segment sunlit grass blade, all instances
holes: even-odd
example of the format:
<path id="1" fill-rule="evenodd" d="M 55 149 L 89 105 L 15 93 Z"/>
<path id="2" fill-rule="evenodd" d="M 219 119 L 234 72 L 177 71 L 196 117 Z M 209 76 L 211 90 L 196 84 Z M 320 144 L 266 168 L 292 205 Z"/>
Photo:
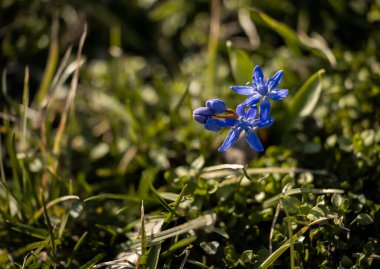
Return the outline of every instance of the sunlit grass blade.
<path id="1" fill-rule="evenodd" d="M 26 135 L 27 127 L 27 118 L 29 99 L 29 69 L 27 66 L 25 69 L 24 82 L 23 95 L 22 99 L 21 116 L 22 120 L 21 125 L 21 144 L 20 146 L 22 150 L 26 150 L 26 145 L 27 133 Z"/>
<path id="2" fill-rule="evenodd" d="M 197 218 L 182 224 L 166 230 L 156 233 L 147 236 L 147 245 L 149 246 L 161 243 L 165 240 L 169 238 L 183 234 L 191 230 L 206 227 L 213 227 L 216 220 L 216 213 L 208 213 Z M 127 249 L 134 249 L 141 244 L 141 240 L 134 240 L 120 245 L 121 247 Z"/>
<path id="3" fill-rule="evenodd" d="M 46 239 L 46 240 L 30 243 L 14 251 L 12 254 L 14 257 L 18 257 L 32 250 L 34 250 L 40 248 L 44 248 L 48 247 L 49 243 L 49 239 Z"/>
<path id="4" fill-rule="evenodd" d="M 81 199 L 77 196 L 73 195 L 66 195 L 68 196 L 63 196 L 55 199 L 51 201 L 46 204 L 46 209 L 48 209 L 53 206 L 59 203 L 70 200 L 79 200 Z M 30 225 L 32 223 L 42 215 L 44 210 L 44 206 L 37 211 L 35 213 L 29 222 Z"/>
<path id="5" fill-rule="evenodd" d="M 316 170 L 308 169 L 293 167 L 274 167 L 252 168 L 246 168 L 242 165 L 238 164 L 221 164 L 223 165 L 218 165 L 206 167 L 202 169 L 201 174 L 202 177 L 207 179 L 216 178 L 221 178 L 230 177 L 234 175 L 239 176 L 244 174 L 244 168 L 247 174 L 251 177 L 252 175 L 269 174 L 282 174 L 297 173 L 295 174 L 304 173 L 310 173 L 312 174 L 331 177 L 335 179 L 335 176 L 326 171 L 322 170 Z"/>
<path id="6" fill-rule="evenodd" d="M 188 237 L 181 240 L 180 240 L 169 247 L 170 248 L 161 254 L 162 257 L 166 257 L 173 253 L 174 252 L 179 249 L 184 248 L 186 247 L 197 239 L 197 236 L 195 235 Z"/>
<path id="7" fill-rule="evenodd" d="M 141 250 L 143 256 L 146 252 L 147 248 L 147 238 L 146 233 L 145 224 L 144 207 L 143 202 L 142 200 L 141 209 L 141 218 L 140 222 L 141 226 L 140 234 L 141 236 Z"/>
<path id="8" fill-rule="evenodd" d="M 76 59 L 77 67 L 74 72 L 73 78 L 72 78 L 70 87 L 64 108 L 63 112 L 62 113 L 57 132 L 54 140 L 53 151 L 54 155 L 59 153 L 61 139 L 65 128 L 68 115 L 69 111 L 72 107 L 76 93 L 77 88 L 78 84 L 79 73 L 81 54 L 82 56 L 82 51 L 86 37 L 87 33 L 87 26 L 86 23 L 79 43 L 77 55 Z"/>
<path id="9" fill-rule="evenodd" d="M 118 200 L 124 200 L 136 203 L 140 203 L 141 201 L 142 200 L 138 197 L 133 195 L 117 194 L 109 193 L 104 193 L 98 195 L 92 196 L 84 200 L 85 203 L 92 201 L 99 200 L 115 199 Z"/>
<path id="10" fill-rule="evenodd" d="M 177 199 L 174 203 L 172 207 L 173 211 L 169 211 L 164 221 L 163 228 L 164 230 L 176 215 L 176 212 L 186 193 L 187 187 L 187 185 L 185 185 L 182 190 Z M 174 214 L 173 212 L 174 210 Z"/>

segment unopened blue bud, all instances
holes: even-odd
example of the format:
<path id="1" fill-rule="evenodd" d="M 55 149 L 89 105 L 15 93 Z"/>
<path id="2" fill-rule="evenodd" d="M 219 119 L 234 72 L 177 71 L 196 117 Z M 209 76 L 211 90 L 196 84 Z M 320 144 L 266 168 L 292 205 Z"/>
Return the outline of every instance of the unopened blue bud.
<path id="1" fill-rule="evenodd" d="M 220 131 L 222 127 L 221 126 L 219 123 L 219 120 L 215 119 L 208 119 L 204 125 L 204 129 L 211 131 L 216 132 Z"/>
<path id="2" fill-rule="evenodd" d="M 206 122 L 206 120 L 214 114 L 214 111 L 211 109 L 207 107 L 202 107 L 195 109 L 193 112 L 193 117 L 197 122 L 202 123 L 202 124 Z"/>
<path id="3" fill-rule="evenodd" d="M 222 100 L 216 99 L 211 99 L 206 102 L 206 106 L 211 109 L 216 113 L 221 113 L 225 112 L 226 108 L 226 104 Z"/>

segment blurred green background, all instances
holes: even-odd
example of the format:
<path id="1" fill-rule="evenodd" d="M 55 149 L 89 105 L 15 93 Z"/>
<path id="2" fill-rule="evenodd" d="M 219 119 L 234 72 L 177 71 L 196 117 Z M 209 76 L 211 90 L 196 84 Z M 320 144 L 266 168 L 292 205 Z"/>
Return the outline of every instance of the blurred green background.
<path id="1" fill-rule="evenodd" d="M 291 1 L 287 0 L 256 1 L 214 0 L 45 1 L 1 0 L 0 5 L 0 69 L 2 73 L 1 112 L 1 167 L 0 266 L 21 268 L 23 261 L 40 269 L 54 265 L 77 268 L 93 260 L 92 264 L 112 259 L 126 247 L 121 244 L 131 239 L 126 233 L 140 216 L 140 202 L 144 200 L 146 214 L 163 214 L 162 202 L 154 197 L 149 181 L 161 192 L 178 194 L 187 183 L 186 195 L 192 199 L 191 206 L 183 206 L 172 226 L 211 211 L 218 214 L 216 226 L 231 235 L 221 240 L 218 253 L 207 257 L 199 242 L 221 239 L 205 233 L 198 236 L 188 259 L 216 267 L 253 266 L 268 255 L 268 237 L 275 208 L 261 208 L 261 202 L 281 192 L 288 183 L 294 188 L 343 189 L 345 194 L 333 199 L 333 207 L 326 206 L 323 195 L 306 194 L 293 206 L 294 222 L 304 226 L 313 207 L 322 206 L 324 216 L 337 213 L 347 225 L 356 223 L 359 215 L 366 214 L 372 220 L 352 229 L 351 237 L 333 235 L 341 232 L 340 228 L 332 225 L 309 236 L 310 243 L 298 248 L 297 265 L 313 268 L 317 266 L 370 266 L 373 253 L 378 253 L 380 192 L 380 128 L 380 1 L 350 0 Z M 267 78 L 282 68 L 285 76 L 279 87 L 289 89 L 289 95 L 284 101 L 274 103 L 271 111 L 276 123 L 259 134 L 266 150 L 262 155 L 252 152 L 243 141 L 222 155 L 216 151 L 227 133 L 209 133 L 192 119 L 192 110 L 212 98 L 224 99 L 232 109 L 244 99 L 229 89 L 229 85 L 243 85 L 250 80 L 254 65 L 261 65 Z M 214 184 L 221 179 L 205 180 L 201 175 L 202 168 L 222 163 L 238 163 L 253 168 L 303 168 L 302 172 L 260 173 L 266 179 L 248 187 L 221 187 Z M 49 208 L 52 225 L 43 217 L 44 195 L 46 202 L 69 196 L 76 196 Z M 276 228 L 274 243 L 280 245 L 287 236 L 286 219 L 281 215 L 282 226 Z M 77 56 L 80 39 L 87 23 L 87 34 L 81 55 Z M 79 83 L 75 83 L 75 60 L 80 58 Z M 176 269 L 183 260 L 169 253 L 170 261 Z M 277 266 L 289 265 L 288 257 L 283 257 Z M 158 266 L 167 266 L 169 258 L 161 258 Z M 179 254 L 184 249 L 179 246 L 174 254 Z M 40 257 L 45 251 L 48 258 Z"/>

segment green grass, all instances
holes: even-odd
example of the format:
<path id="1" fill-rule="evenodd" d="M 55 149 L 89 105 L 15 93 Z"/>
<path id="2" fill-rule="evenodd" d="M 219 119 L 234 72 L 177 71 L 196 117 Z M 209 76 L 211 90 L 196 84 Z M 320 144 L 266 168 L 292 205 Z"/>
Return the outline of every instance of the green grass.
<path id="1" fill-rule="evenodd" d="M 57 6 L 36 0 L 33 5 L 21 7 L 13 0 L 0 5 L 0 32 L 2 77 L 0 107 L 0 268 L 104 268 L 108 266 L 129 264 L 141 268 L 314 268 L 322 267 L 369 268 L 379 264 L 379 179 L 380 129 L 378 56 L 377 3 L 305 3 L 300 6 L 291 1 L 255 3 L 255 8 L 246 0 L 237 5 L 227 1 L 151 1 L 134 1 L 93 4 L 86 0 L 74 7 L 67 4 Z M 209 133 L 192 119 L 192 110 L 211 98 L 222 98 L 231 108 L 244 100 L 229 90 L 229 86 L 245 83 L 251 79 L 252 67 L 259 63 L 268 76 L 282 68 L 285 72 L 281 87 L 289 89 L 290 95 L 282 102 L 274 103 L 272 109 L 275 125 L 258 133 L 265 147 L 265 153 L 255 154 L 242 143 L 223 154 L 216 152 L 227 132 Z M 246 32 L 253 24 L 260 38 L 253 49 Z M 126 10 L 137 16 L 124 15 Z"/>

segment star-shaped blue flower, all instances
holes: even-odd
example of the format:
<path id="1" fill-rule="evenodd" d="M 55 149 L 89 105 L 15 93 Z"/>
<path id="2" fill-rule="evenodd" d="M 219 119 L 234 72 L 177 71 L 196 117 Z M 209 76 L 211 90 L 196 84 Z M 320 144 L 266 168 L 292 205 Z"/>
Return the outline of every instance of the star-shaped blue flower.
<path id="1" fill-rule="evenodd" d="M 239 117 L 239 119 L 229 120 L 228 125 L 224 122 L 220 122 L 221 127 L 227 127 L 232 126 L 232 127 L 223 143 L 218 150 L 221 152 L 225 151 L 233 145 L 238 139 L 242 131 L 245 131 L 245 139 L 251 148 L 257 151 L 262 152 L 264 149 L 259 139 L 253 131 L 259 128 L 264 128 L 269 126 L 275 121 L 269 116 L 270 112 L 270 105 L 268 100 L 264 100 L 260 105 L 260 114 L 258 119 L 257 116 L 257 105 L 251 105 L 246 113 L 244 105 L 239 105 L 236 109 L 236 113 Z M 217 122 L 213 121 L 212 124 L 217 124 Z"/>
<path id="2" fill-rule="evenodd" d="M 266 97 L 274 101 L 278 100 L 282 100 L 284 98 L 288 95 L 288 89 L 276 89 L 281 80 L 283 76 L 283 71 L 281 70 L 274 75 L 266 81 L 263 73 L 261 68 L 257 65 L 253 70 L 252 79 L 252 83 L 249 83 L 245 86 L 231 86 L 230 88 L 234 91 L 242 95 L 251 95 L 240 105 L 246 106 L 250 106 L 259 102 L 262 98 L 266 99 Z"/>

